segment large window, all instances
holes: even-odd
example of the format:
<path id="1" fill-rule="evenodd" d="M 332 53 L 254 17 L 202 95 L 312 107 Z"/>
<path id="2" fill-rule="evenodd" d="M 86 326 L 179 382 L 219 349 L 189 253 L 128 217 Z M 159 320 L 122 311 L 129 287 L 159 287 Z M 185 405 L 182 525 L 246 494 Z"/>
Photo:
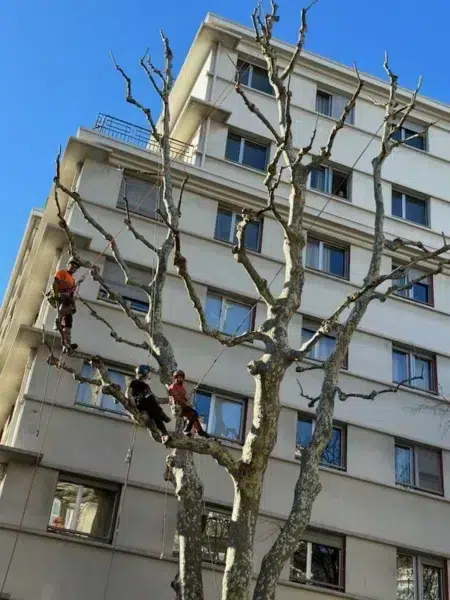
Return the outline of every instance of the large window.
<path id="1" fill-rule="evenodd" d="M 350 173 L 328 166 L 321 166 L 313 169 L 311 172 L 310 187 L 317 190 L 346 199 L 350 199 Z"/>
<path id="2" fill-rule="evenodd" d="M 202 518 L 203 522 L 202 554 L 204 562 L 212 562 L 215 564 L 225 564 L 228 541 L 228 536 L 231 518 L 229 511 L 213 508 L 206 507 L 205 511 Z"/>
<path id="3" fill-rule="evenodd" d="M 101 391 L 101 387 L 94 386 L 87 383 L 80 383 L 78 387 L 75 403 L 78 404 L 121 414 L 127 414 L 124 408 L 120 403 L 116 403 L 113 396 L 105 394 Z M 108 375 L 112 382 L 119 385 L 124 393 L 132 377 L 131 375 L 108 367 Z M 81 375 L 84 377 L 93 379 L 98 378 L 97 371 L 90 364 L 85 363 L 83 367 Z"/>
<path id="4" fill-rule="evenodd" d="M 119 494 L 119 487 L 113 484 L 102 483 L 61 475 L 58 481 L 55 493 L 48 527 L 50 531 L 91 539 L 108 543 L 112 542 L 116 511 Z"/>
<path id="5" fill-rule="evenodd" d="M 217 213 L 215 229 L 215 238 L 230 243 L 237 244 L 236 231 L 236 227 L 242 219 L 241 214 L 224 208 L 219 207 Z M 247 249 L 260 252 L 261 238 L 262 222 L 249 222 L 246 228 L 245 235 L 245 245 Z"/>
<path id="6" fill-rule="evenodd" d="M 274 96 L 274 92 L 269 80 L 267 69 L 255 65 L 240 59 L 239 59 L 237 64 L 236 81 L 240 80 L 242 84 L 255 89 L 269 94 Z"/>
<path id="7" fill-rule="evenodd" d="M 269 146 L 245 138 L 238 134 L 229 131 L 228 134 L 225 157 L 228 160 L 245 165 L 258 170 L 265 171 L 267 165 L 269 153 Z"/>
<path id="8" fill-rule="evenodd" d="M 429 200 L 422 198 L 413 196 L 409 194 L 393 189 L 392 192 L 392 215 L 407 221 L 413 222 L 425 226 L 429 226 Z"/>
<path id="9" fill-rule="evenodd" d="M 427 150 L 427 144 L 426 135 L 424 132 L 424 127 L 415 123 L 406 120 L 402 127 L 393 135 L 393 139 L 398 140 L 409 140 L 404 142 L 406 145 L 422 150 Z M 416 137 L 412 139 L 408 139 L 416 134 L 421 134 Z"/>
<path id="10" fill-rule="evenodd" d="M 444 580 L 445 578 L 445 565 L 444 561 L 431 557 L 422 557 L 399 552 L 397 555 L 397 600 L 442 600 L 446 597 Z"/>
<path id="11" fill-rule="evenodd" d="M 214 293 L 208 292 L 207 294 L 205 312 L 208 323 L 211 327 L 215 328 L 224 333 L 232 336 L 243 334 L 251 330 L 253 325 L 253 306 Z"/>
<path id="12" fill-rule="evenodd" d="M 393 347 L 392 355 L 393 371 L 393 382 L 398 383 L 405 382 L 405 385 L 428 391 L 437 392 L 437 382 L 435 361 L 434 357 L 418 351 L 409 349 Z"/>
<path id="13" fill-rule="evenodd" d="M 395 292 L 395 294 L 423 304 L 433 305 L 433 279 L 432 275 L 428 275 L 419 282 L 415 283 L 408 289 Z M 393 280 L 393 284 L 397 286 L 404 286 L 417 279 L 425 275 L 425 273 L 416 269 L 410 269 L 406 275 Z M 399 267 L 399 264 L 393 264 L 394 269 Z"/>
<path id="14" fill-rule="evenodd" d="M 345 470 L 346 466 L 346 431 L 344 426 L 340 425 L 334 425 L 332 436 L 323 454 L 321 464 L 328 467 Z M 299 415 L 297 422 L 296 445 L 295 457 L 300 460 L 302 451 L 305 448 L 311 443 L 313 432 L 315 425 L 315 420 Z"/>
<path id="15" fill-rule="evenodd" d="M 108 284 L 111 290 L 121 295 L 128 305 L 133 309 L 140 312 L 147 312 L 149 308 L 149 300 L 147 294 L 141 289 L 125 284 L 125 277 L 123 272 L 118 264 L 112 259 L 106 258 L 102 276 Z M 149 284 L 152 278 L 152 273 L 135 267 L 129 267 L 131 277 L 142 284 Z M 99 297 L 103 299 L 108 299 L 106 290 L 100 288 Z"/>
<path id="16" fill-rule="evenodd" d="M 396 442 L 395 449 L 395 471 L 396 483 L 400 485 L 411 487 L 434 493 L 443 494 L 442 459 L 440 450 L 419 446 L 405 442 Z"/>
<path id="17" fill-rule="evenodd" d="M 163 203 L 160 199 L 161 195 L 161 186 L 154 182 L 144 180 L 125 175 L 122 181 L 120 189 L 117 207 L 125 210 L 126 206 L 123 198 L 125 193 L 128 201 L 128 206 L 131 213 L 153 218 L 158 218 L 156 210 L 163 207 Z"/>
<path id="18" fill-rule="evenodd" d="M 330 242 L 317 239 L 312 237 L 308 237 L 306 253 L 306 266 L 313 269 L 322 271 L 332 275 L 348 279 L 349 275 L 349 259 L 350 253 L 348 248 L 340 246 Z"/>
<path id="19" fill-rule="evenodd" d="M 345 107 L 350 100 L 350 97 L 342 96 L 338 94 L 325 92 L 321 90 L 317 90 L 316 97 L 316 111 L 321 114 L 337 119 L 341 117 Z M 354 123 L 354 109 L 352 108 L 346 120 L 347 123 L 352 124 Z"/>
<path id="20" fill-rule="evenodd" d="M 344 591 L 344 538 L 336 535 L 316 533 L 311 533 L 305 535 L 294 555 L 291 565 L 290 580 L 296 582 L 321 587 L 334 589 Z"/>
<path id="21" fill-rule="evenodd" d="M 245 409 L 246 403 L 245 399 L 238 399 L 227 397 L 217 393 L 205 391 L 196 391 L 194 399 L 195 407 L 200 416 L 207 431 L 212 436 L 238 442 L 243 441 L 245 426 Z"/>

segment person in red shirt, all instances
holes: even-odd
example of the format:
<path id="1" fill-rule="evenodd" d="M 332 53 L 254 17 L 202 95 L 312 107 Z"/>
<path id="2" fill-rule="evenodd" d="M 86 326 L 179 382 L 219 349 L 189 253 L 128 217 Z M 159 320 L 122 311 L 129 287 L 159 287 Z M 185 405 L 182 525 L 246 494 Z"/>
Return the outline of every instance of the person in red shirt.
<path id="1" fill-rule="evenodd" d="M 79 262 L 73 258 L 69 258 L 67 269 L 61 269 L 56 272 L 52 287 L 52 292 L 47 296 L 50 303 L 57 311 L 57 315 L 55 327 L 61 334 L 64 347 L 69 351 L 75 350 L 79 345 L 71 343 L 71 334 L 73 323 L 73 315 L 76 311 L 75 300 L 74 296 L 76 289 L 76 282 L 73 276 L 80 266 Z"/>
<path id="2" fill-rule="evenodd" d="M 186 422 L 183 432 L 186 436 L 191 436 L 192 428 L 199 436 L 208 438 L 211 436 L 203 429 L 199 419 L 198 413 L 191 405 L 187 397 L 185 386 L 184 388 L 185 374 L 182 370 L 176 370 L 173 375 L 173 382 L 168 388 L 170 400 L 171 403 L 180 406 L 182 410 L 182 415 Z"/>

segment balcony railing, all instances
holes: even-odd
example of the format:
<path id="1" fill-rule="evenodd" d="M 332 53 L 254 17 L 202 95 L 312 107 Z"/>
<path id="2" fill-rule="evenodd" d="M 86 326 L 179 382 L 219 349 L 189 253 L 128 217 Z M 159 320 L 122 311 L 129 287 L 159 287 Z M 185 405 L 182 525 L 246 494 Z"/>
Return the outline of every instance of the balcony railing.
<path id="1" fill-rule="evenodd" d="M 159 145 L 151 136 L 150 130 L 133 124 L 103 113 L 99 113 L 94 128 L 95 131 L 125 143 L 133 145 L 157 154 L 161 153 Z M 194 160 L 194 146 L 170 138 L 170 156 L 172 160 L 180 160 L 192 164 Z"/>

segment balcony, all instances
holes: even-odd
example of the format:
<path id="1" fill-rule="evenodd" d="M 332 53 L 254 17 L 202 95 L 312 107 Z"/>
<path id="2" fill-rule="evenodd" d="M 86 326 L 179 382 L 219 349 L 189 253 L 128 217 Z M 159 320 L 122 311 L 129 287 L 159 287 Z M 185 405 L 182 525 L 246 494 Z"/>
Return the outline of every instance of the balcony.
<path id="1" fill-rule="evenodd" d="M 149 151 L 153 153 L 160 154 L 160 149 L 158 144 L 151 136 L 150 130 L 133 124 L 109 115 L 99 113 L 94 128 L 94 130 L 102 134 L 120 141 Z M 194 146 L 170 138 L 170 156 L 172 161 L 179 160 L 193 165 L 195 159 Z"/>

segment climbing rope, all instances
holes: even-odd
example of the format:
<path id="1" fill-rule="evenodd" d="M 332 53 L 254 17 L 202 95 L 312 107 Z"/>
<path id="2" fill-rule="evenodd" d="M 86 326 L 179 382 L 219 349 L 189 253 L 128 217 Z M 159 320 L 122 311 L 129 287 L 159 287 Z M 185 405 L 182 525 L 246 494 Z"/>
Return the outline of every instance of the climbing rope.
<path id="1" fill-rule="evenodd" d="M 46 440 L 50 421 L 52 414 L 62 374 L 64 363 L 65 365 L 65 359 L 61 362 L 63 353 L 62 351 L 59 360 L 60 366 L 58 367 L 59 371 L 59 374 L 49 410 L 49 414 L 47 419 L 41 444 L 37 455 L 32 477 L 31 482 L 29 487 L 16 536 L 6 570 L 0 591 L 0 597 L 2 596 L 16 550 L 19 537 L 23 527 L 23 523 L 31 495 L 32 488 L 35 480 L 39 463 L 39 459 L 42 454 L 44 445 Z"/>
<path id="2" fill-rule="evenodd" d="M 113 562 L 116 550 L 118 534 L 119 530 L 123 506 L 129 480 L 132 459 L 135 445 L 137 428 L 138 426 L 137 422 L 134 422 L 129 445 L 125 461 L 127 465 L 124 481 L 117 514 L 116 527 L 113 536 L 113 545 L 111 553 L 106 583 L 103 598 L 103 600 L 107 599 L 109 584 L 111 576 Z"/>

